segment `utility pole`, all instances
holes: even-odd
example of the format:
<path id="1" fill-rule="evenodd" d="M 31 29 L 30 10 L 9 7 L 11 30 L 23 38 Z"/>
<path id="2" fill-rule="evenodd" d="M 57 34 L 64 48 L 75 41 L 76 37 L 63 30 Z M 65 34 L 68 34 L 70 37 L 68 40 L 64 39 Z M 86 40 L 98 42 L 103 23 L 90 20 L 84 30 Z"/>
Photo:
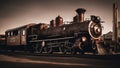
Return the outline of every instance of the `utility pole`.
<path id="1" fill-rule="evenodd" d="M 113 40 L 115 43 L 115 51 L 117 51 L 118 47 L 118 41 L 119 43 L 118 38 L 118 7 L 117 0 L 115 0 L 115 2 L 113 4 Z"/>

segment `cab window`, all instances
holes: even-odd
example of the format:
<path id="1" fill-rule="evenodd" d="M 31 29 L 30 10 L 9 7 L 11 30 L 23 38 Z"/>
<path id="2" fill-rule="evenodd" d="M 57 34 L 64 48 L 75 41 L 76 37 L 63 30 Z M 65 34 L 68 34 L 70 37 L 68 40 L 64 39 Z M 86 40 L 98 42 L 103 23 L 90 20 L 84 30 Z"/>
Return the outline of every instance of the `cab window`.
<path id="1" fill-rule="evenodd" d="M 17 31 L 13 31 L 13 36 L 17 36 L 18 35 L 18 31 L 16 30 Z"/>
<path id="2" fill-rule="evenodd" d="M 8 31 L 7 36 L 10 36 L 10 32 L 9 33 Z"/>
<path id="3" fill-rule="evenodd" d="M 13 32 L 10 32 L 10 36 L 13 36 Z"/>
<path id="4" fill-rule="evenodd" d="M 24 30 L 22 30 L 22 35 L 25 35 L 26 33 L 26 31 Z"/>

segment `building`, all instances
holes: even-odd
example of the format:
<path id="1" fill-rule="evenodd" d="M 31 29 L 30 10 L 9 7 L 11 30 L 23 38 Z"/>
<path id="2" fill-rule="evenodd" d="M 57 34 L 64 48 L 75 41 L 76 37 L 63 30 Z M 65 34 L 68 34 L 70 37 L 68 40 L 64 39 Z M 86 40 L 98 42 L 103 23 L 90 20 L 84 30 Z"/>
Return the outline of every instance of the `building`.
<path id="1" fill-rule="evenodd" d="M 116 50 L 117 49 L 117 51 L 120 51 L 120 21 L 118 22 L 118 26 L 117 28 L 116 31 L 114 29 L 113 32 L 110 31 L 110 32 L 107 33 L 102 36 L 105 43 L 106 42 L 109 43 L 111 45 L 111 47 L 114 47 L 114 50 Z M 115 31 L 117 34 L 116 34 L 117 36 L 115 36 Z M 115 28 L 115 26 L 112 27 Z M 115 39 L 115 37 L 117 38 Z M 117 44 L 116 43 L 117 42 Z M 117 32 L 116 31 L 117 31 Z M 114 39 L 114 40 L 113 40 Z"/>
<path id="2" fill-rule="evenodd" d="M 109 42 L 111 45 L 112 43 L 110 43 L 111 41 L 112 42 L 113 32 L 112 33 L 111 31 L 103 35 L 103 39 L 105 42 Z"/>

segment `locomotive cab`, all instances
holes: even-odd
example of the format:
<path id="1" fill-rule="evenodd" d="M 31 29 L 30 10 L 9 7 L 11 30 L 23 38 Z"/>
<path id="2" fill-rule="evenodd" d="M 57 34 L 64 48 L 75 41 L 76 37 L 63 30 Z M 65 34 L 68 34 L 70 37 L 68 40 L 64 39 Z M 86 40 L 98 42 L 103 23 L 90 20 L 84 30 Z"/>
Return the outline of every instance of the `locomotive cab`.
<path id="1" fill-rule="evenodd" d="M 29 24 L 27 25 L 16 28 L 8 30 L 5 32 L 6 40 L 6 44 L 9 49 L 14 51 L 15 50 L 19 50 L 20 48 L 20 50 L 25 48 L 22 48 L 26 45 L 28 45 L 28 41 L 27 38 L 29 33 L 28 30 L 30 26 L 35 25 L 33 24 Z"/>

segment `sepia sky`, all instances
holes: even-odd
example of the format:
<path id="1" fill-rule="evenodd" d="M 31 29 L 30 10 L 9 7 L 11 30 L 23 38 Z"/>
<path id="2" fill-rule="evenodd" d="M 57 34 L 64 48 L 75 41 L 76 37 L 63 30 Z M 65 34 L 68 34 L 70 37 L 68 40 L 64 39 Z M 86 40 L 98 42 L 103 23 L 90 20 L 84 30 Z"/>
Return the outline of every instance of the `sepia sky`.
<path id="1" fill-rule="evenodd" d="M 0 34 L 4 34 L 5 31 L 9 29 L 10 29 L 24 25 L 31 23 L 46 23 L 48 24 L 50 20 L 55 19 L 58 15 L 62 16 L 64 21 L 71 21 L 73 20 L 73 16 L 77 15 L 76 14 L 75 10 L 78 8 L 85 8 L 87 10 L 85 14 L 85 18 L 90 18 L 90 15 L 95 15 L 100 16 L 102 21 L 104 21 L 103 26 L 104 27 L 103 34 L 108 32 L 111 31 L 112 31 L 112 27 L 113 13 L 112 7 L 114 0 L 0 0 Z M 120 9 L 120 4 L 118 5 L 119 9 Z M 120 16 L 120 10 L 119 11 L 119 16 Z M 118 0 L 119 4 L 120 2 L 120 0 Z M 120 17 L 119 17 L 119 21 L 120 21 Z"/>

